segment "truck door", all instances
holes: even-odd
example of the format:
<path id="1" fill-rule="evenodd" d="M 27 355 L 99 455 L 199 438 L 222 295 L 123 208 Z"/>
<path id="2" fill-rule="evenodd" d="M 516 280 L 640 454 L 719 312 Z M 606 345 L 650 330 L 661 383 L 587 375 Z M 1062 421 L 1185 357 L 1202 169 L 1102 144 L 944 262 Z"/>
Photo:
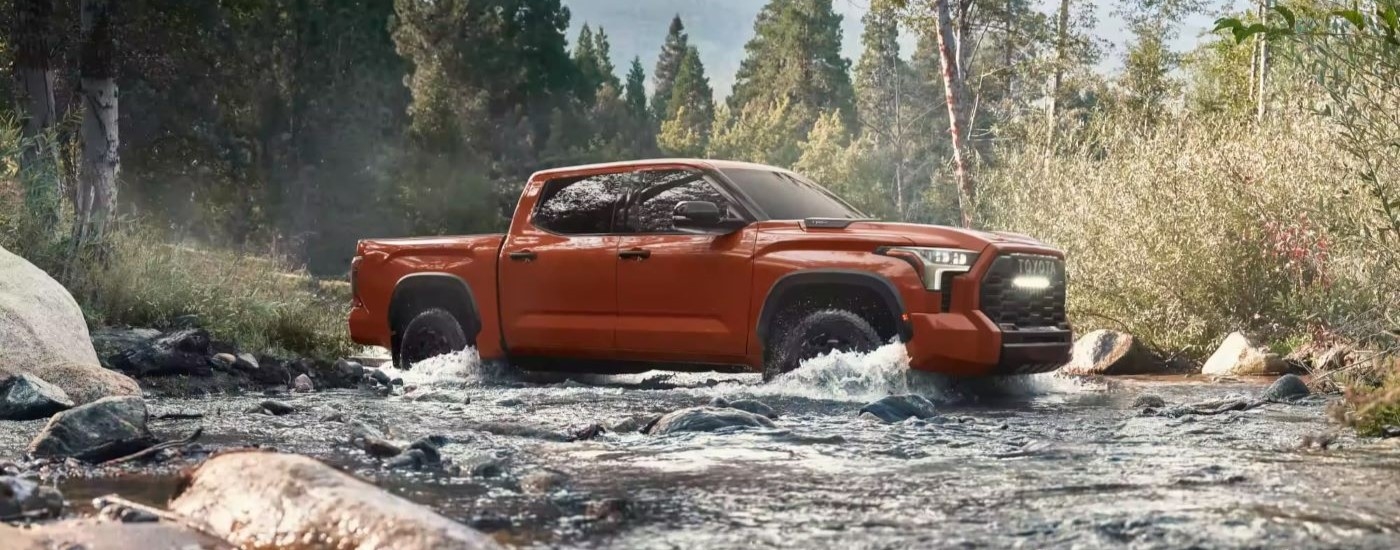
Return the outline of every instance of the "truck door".
<path id="1" fill-rule="evenodd" d="M 625 193 L 625 174 L 603 174 L 551 180 L 539 187 L 539 200 L 523 223 L 514 223 L 501 251 L 499 274 L 501 327 L 510 353 L 524 356 L 605 357 L 613 351 L 617 307 L 616 278 L 618 237 L 612 232 L 613 213 Z"/>
<path id="2" fill-rule="evenodd" d="M 622 358 L 663 361 L 727 362 L 742 359 L 747 346 L 752 262 L 757 233 L 747 229 L 723 236 L 686 234 L 676 231 L 671 219 L 677 203 L 684 201 L 711 201 L 737 215 L 735 204 L 707 175 L 695 169 L 641 171 L 636 174 L 633 190 L 620 212 L 617 260 L 618 313 L 616 343 Z"/>

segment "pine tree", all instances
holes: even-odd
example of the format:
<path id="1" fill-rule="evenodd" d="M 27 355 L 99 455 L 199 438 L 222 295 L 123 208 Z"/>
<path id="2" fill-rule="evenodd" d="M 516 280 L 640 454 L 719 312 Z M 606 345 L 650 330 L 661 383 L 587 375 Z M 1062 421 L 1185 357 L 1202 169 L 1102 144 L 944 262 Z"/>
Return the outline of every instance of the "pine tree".
<path id="1" fill-rule="evenodd" d="M 840 56 L 842 37 L 841 25 L 842 17 L 832 10 L 832 0 L 771 0 L 760 12 L 754 25 L 755 35 L 745 46 L 746 58 L 741 64 L 729 102 L 730 107 L 739 112 L 748 102 L 759 101 L 770 104 L 777 100 L 788 99 L 811 114 L 811 118 L 802 124 L 803 130 L 810 129 L 819 113 L 836 110 L 850 127 L 855 123 L 854 93 L 848 72 L 851 63 Z"/>
<path id="2" fill-rule="evenodd" d="M 597 68 L 599 75 L 599 81 L 601 85 L 611 85 L 616 89 L 621 90 L 621 84 L 615 73 L 615 67 L 611 59 L 611 49 L 608 37 L 604 29 L 600 26 L 594 36 L 593 54 L 594 58 L 594 64 Z"/>
<path id="3" fill-rule="evenodd" d="M 642 120 L 648 115 L 645 82 L 646 75 L 639 58 L 634 58 L 627 77 L 625 88 L 625 100 L 634 116 Z"/>
<path id="4" fill-rule="evenodd" d="M 855 70 L 855 84 L 858 113 L 863 132 L 868 128 L 876 128 L 875 140 L 879 143 L 881 130 L 895 126 L 900 102 L 908 99 L 900 97 L 903 81 L 909 74 L 908 65 L 900 57 L 898 38 L 899 29 L 894 9 L 878 6 L 873 8 L 863 17 L 864 31 L 862 35 L 863 52 Z"/>
<path id="5" fill-rule="evenodd" d="M 685 58 L 689 48 L 687 35 L 680 17 L 676 15 L 671 22 L 667 37 L 663 45 L 654 73 L 655 85 L 654 94 L 652 98 L 652 109 L 658 120 L 665 120 L 670 113 L 668 106 L 672 91 L 682 63 Z"/>
<path id="6" fill-rule="evenodd" d="M 593 31 L 586 22 L 579 32 L 572 55 L 574 62 L 578 68 L 579 77 L 578 82 L 580 99 L 586 104 L 593 104 L 598 88 L 603 84 L 603 71 L 599 63 Z"/>
<path id="7" fill-rule="evenodd" d="M 671 96 L 667 102 L 669 112 L 663 122 L 657 144 L 669 154 L 681 156 L 697 156 L 703 153 L 708 142 L 714 111 L 713 93 L 696 48 L 689 46 L 677 73 Z"/>

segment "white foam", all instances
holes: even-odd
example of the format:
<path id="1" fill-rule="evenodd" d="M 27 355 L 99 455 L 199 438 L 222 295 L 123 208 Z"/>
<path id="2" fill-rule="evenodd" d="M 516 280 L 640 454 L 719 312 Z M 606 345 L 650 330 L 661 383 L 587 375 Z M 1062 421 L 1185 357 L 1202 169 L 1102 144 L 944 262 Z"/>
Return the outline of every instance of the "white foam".
<path id="1" fill-rule="evenodd" d="M 870 401 L 889 395 L 915 392 L 933 394 L 928 397 L 937 397 L 940 393 L 936 380 L 925 381 L 923 374 L 910 371 L 908 355 L 903 344 L 891 343 L 870 352 L 834 352 L 805 361 L 796 369 L 780 376 L 771 382 L 760 386 L 745 388 L 746 392 L 761 395 L 776 395 L 847 401 Z"/>
<path id="2" fill-rule="evenodd" d="M 475 348 L 468 348 L 462 351 L 436 356 L 413 364 L 411 368 L 402 371 L 386 364 L 382 369 L 389 376 L 402 378 L 407 386 L 457 388 L 483 385 L 500 382 L 508 376 L 507 371 L 493 364 L 484 364 Z"/>

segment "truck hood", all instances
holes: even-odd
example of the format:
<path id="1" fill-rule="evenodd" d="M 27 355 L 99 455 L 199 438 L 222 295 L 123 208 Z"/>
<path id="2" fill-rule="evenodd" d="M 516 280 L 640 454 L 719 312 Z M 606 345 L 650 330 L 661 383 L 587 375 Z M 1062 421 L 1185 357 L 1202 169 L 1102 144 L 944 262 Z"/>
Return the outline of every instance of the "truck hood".
<path id="1" fill-rule="evenodd" d="M 841 228 L 820 227 L 805 221 L 802 228 L 809 233 L 827 233 L 833 236 L 844 234 L 860 237 L 864 240 L 873 238 L 887 240 L 890 244 L 905 243 L 916 246 L 959 248 L 967 250 L 980 251 L 992 244 L 1001 247 L 1051 249 L 1046 243 L 1026 235 L 1007 232 L 992 232 L 937 225 L 870 221 L 858 221 Z"/>

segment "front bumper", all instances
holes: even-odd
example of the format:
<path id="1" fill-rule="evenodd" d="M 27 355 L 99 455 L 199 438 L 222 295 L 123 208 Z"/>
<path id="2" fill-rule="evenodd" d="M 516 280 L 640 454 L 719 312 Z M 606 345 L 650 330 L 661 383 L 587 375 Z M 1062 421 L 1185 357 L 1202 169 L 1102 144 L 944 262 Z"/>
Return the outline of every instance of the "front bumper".
<path id="1" fill-rule="evenodd" d="M 1068 362 L 1072 345 L 1072 335 L 1070 330 L 1025 330 L 1004 332 L 980 312 L 962 313 L 910 314 L 912 337 L 906 345 L 912 369 L 956 376 L 990 376 L 1032 374 L 1053 371 Z"/>

